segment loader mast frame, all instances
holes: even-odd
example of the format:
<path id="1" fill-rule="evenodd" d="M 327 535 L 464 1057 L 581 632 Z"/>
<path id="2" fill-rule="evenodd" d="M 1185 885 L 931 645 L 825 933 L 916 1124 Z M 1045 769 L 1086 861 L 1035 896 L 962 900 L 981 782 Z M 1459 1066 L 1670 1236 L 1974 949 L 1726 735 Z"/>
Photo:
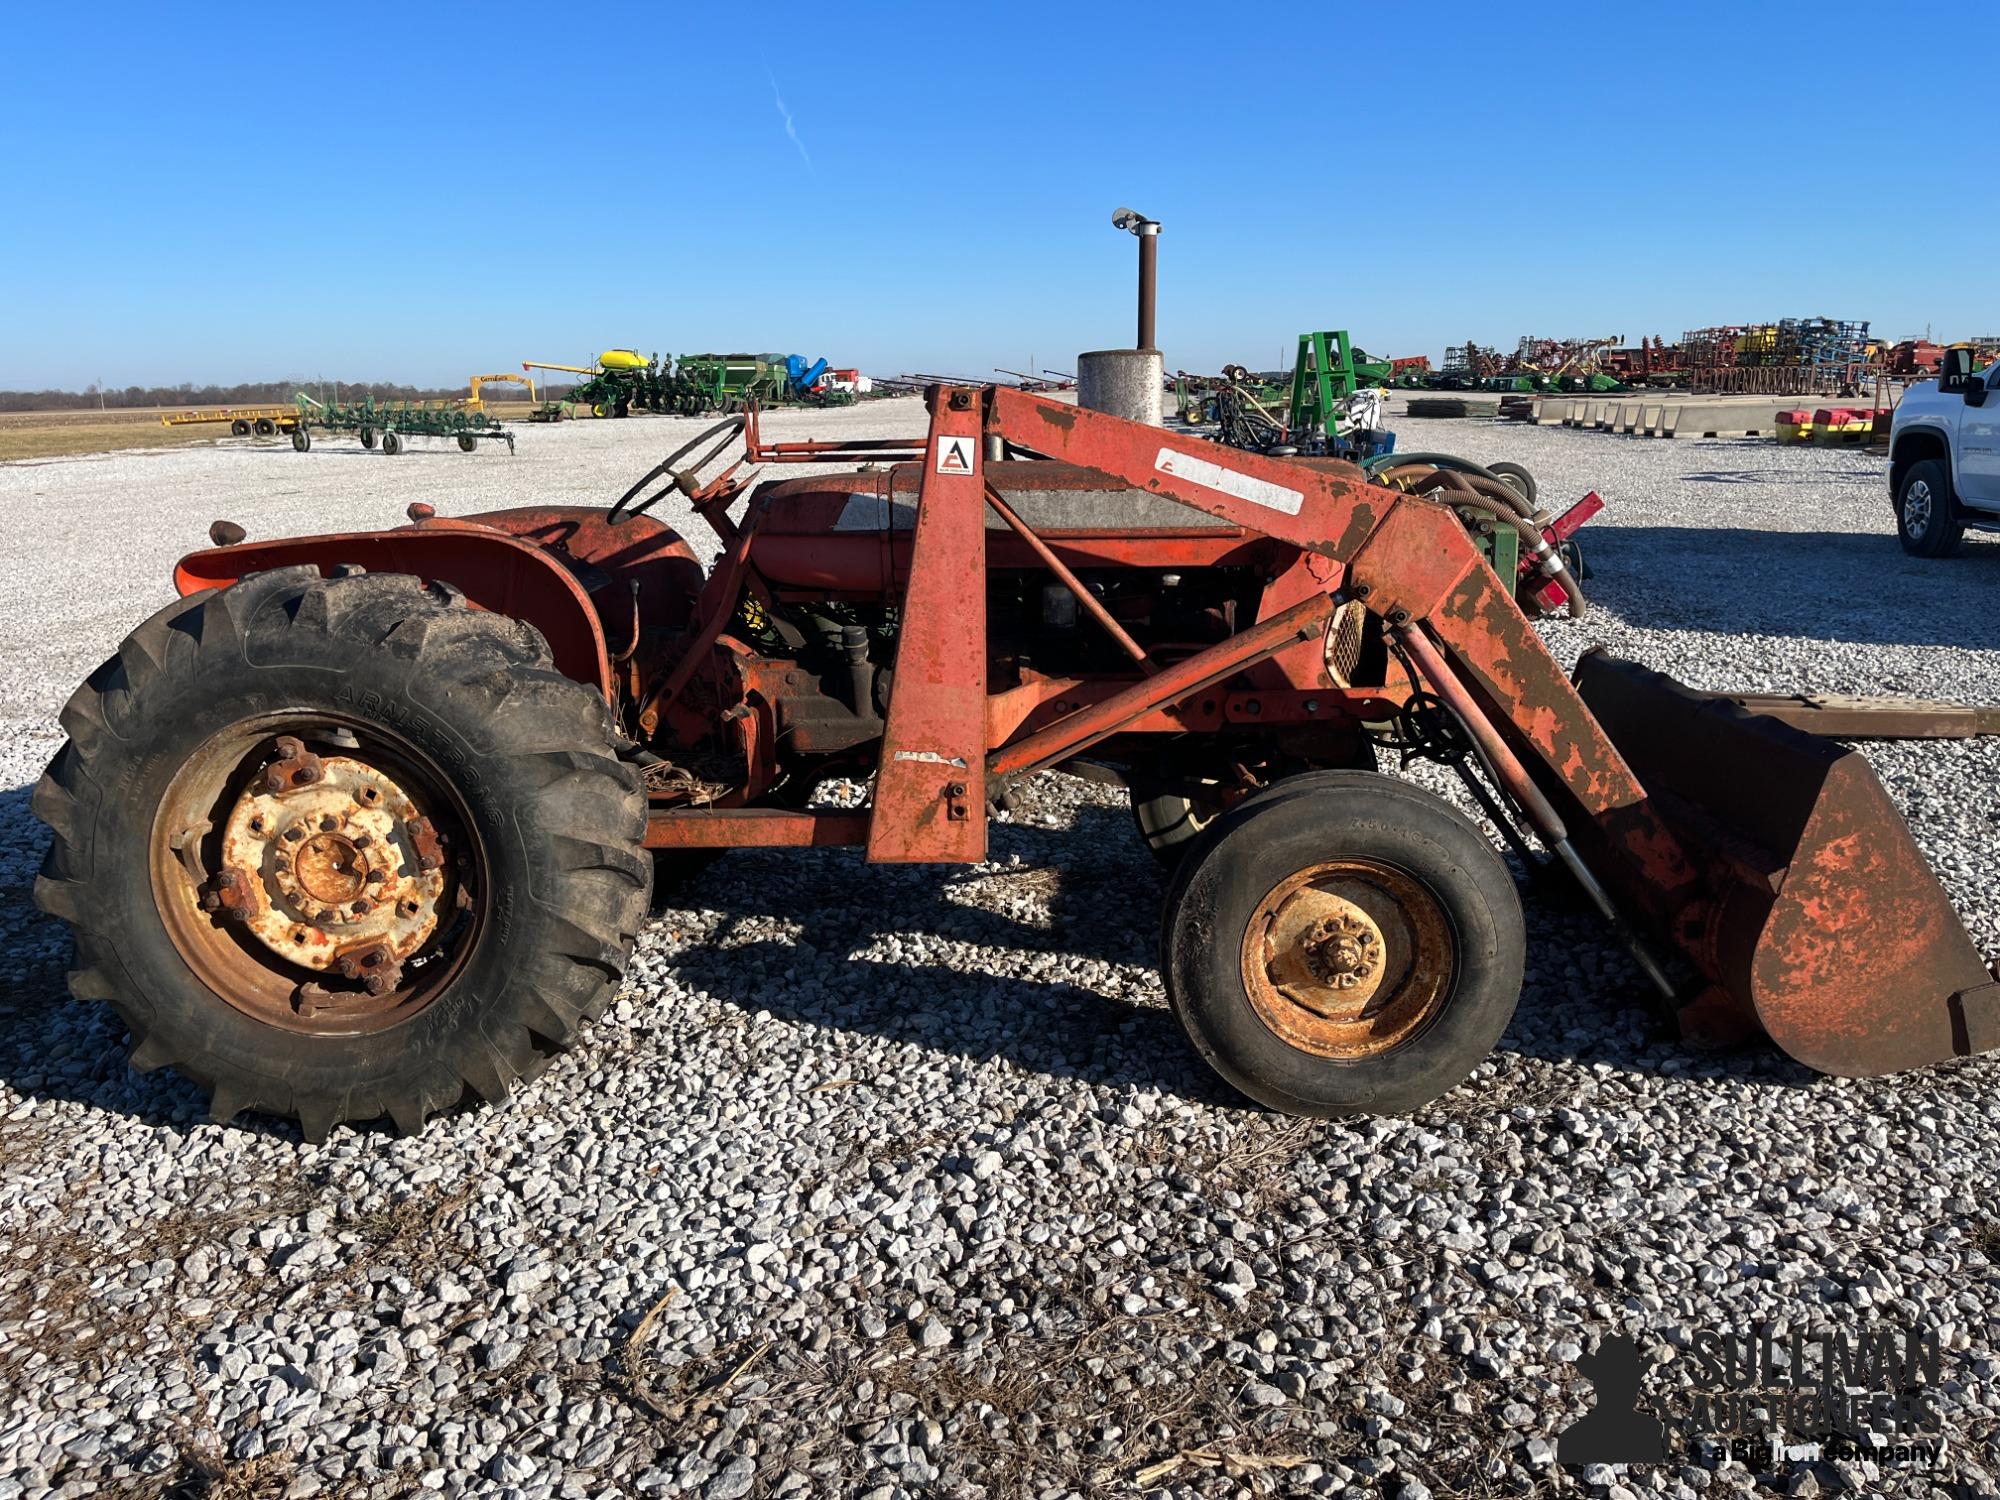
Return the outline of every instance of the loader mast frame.
<path id="1" fill-rule="evenodd" d="M 1450 506 L 1370 482 L 1352 466 L 1301 463 L 1226 447 L 1009 388 L 943 386 L 929 389 L 930 431 L 916 442 L 763 443 L 749 414 L 743 463 L 859 463 L 875 469 L 853 480 L 889 504 L 920 463 L 901 624 L 870 809 L 814 813 L 766 807 L 655 808 L 645 841 L 656 849 L 864 844 L 871 862 L 971 862 L 986 856 L 988 811 L 1014 777 L 1061 765 L 1110 736 L 1256 722 L 1268 731 L 1330 711 L 1356 722 L 1394 717 L 1406 694 L 1424 688 L 1460 724 L 1493 782 L 1624 940 L 1644 976 L 1678 1008 L 1683 1032 L 1721 1043 L 1762 1031 L 1817 1070 L 1861 1077 L 2000 1046 L 2000 984 L 1996 986 L 1890 801 L 1857 753 L 1607 658 L 1587 656 L 1572 682 Z M 1176 660 L 1157 660 L 1127 634 L 1000 493 L 1009 464 L 987 465 L 991 454 L 1052 460 L 1203 513 L 1294 560 L 1270 571 L 1255 620 Z M 1042 679 L 988 692 L 988 596 L 989 508 L 1133 663 L 1130 678 Z M 750 558 L 767 506 L 756 497 L 739 525 L 720 512 L 748 483 L 726 476 L 689 495 L 726 540 L 725 560 L 705 592 L 695 648 L 641 707 L 639 729 L 651 734 L 744 593 L 761 587 Z M 1330 669 L 1336 622 L 1356 604 L 1374 619 L 1393 660 L 1381 687 L 1343 687 Z M 1180 564 L 1187 532 L 1146 532 L 1156 567 Z M 1639 931 L 1676 949 L 1695 979 L 1677 980 Z M 1261 672 L 1281 690 L 1242 691 Z M 737 718 L 746 750 L 757 737 Z"/>
<path id="2" fill-rule="evenodd" d="M 1322 635 L 1340 604 L 1358 600 L 1399 640 L 1419 632 L 1443 649 L 1422 654 L 1439 695 L 1477 709 L 1454 675 L 1463 671 L 1493 714 L 1467 726 L 1477 741 L 1514 744 L 1533 757 L 1533 774 L 1495 773 L 1553 849 L 1570 837 L 1561 816 L 1535 783 L 1556 783 L 1676 910 L 1691 898 L 1695 872 L 1669 829 L 1649 812 L 1644 791 L 1451 509 L 1368 482 L 1206 442 L 1004 387 L 932 389 L 930 431 L 924 443 L 869 446 L 866 459 L 922 454 L 914 549 L 883 757 L 866 840 L 872 860 L 963 862 L 985 855 L 986 777 L 1008 777 L 1059 763 L 1165 705 L 1200 692 L 1280 651 Z M 1015 741 L 990 742 L 986 715 L 940 708 L 940 696 L 983 699 L 964 690 L 985 661 L 984 506 L 994 502 L 984 456 L 1002 444 L 1092 470 L 1310 554 L 1316 590 L 1260 624 Z M 657 812 L 648 842 L 666 847 L 714 844 L 728 813 L 704 813 L 699 836 L 672 826 L 689 813 Z M 751 432 L 750 459 L 831 462 L 865 455 L 840 444 L 761 445 Z M 795 842 L 801 836 L 778 816 L 745 810 L 727 843 Z M 1106 621 L 1086 589 L 1058 568 L 1057 575 L 1101 626 Z M 1040 539 L 1000 500 L 1001 519 L 1039 551 Z M 731 546 L 725 563 L 747 554 L 754 513 Z"/>

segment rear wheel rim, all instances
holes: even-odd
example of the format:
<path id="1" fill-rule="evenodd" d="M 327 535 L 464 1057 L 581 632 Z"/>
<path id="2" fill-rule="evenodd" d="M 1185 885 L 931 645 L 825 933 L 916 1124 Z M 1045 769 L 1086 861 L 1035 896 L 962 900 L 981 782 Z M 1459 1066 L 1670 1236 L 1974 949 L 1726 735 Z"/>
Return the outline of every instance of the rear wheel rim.
<path id="1" fill-rule="evenodd" d="M 1317 862 L 1280 882 L 1257 905 L 1242 939 L 1241 972 L 1246 995 L 1263 1024 L 1291 1047 L 1328 1059 L 1361 1060 L 1379 1056 L 1414 1038 L 1437 1018 L 1448 1000 L 1457 966 L 1455 936 L 1441 901 L 1423 882 L 1399 868 L 1364 857 Z"/>
<path id="2" fill-rule="evenodd" d="M 259 1022 L 314 1036 L 360 1036 L 401 1024 L 439 1000 L 480 941 L 488 880 L 483 851 L 462 798 L 435 764 L 413 746 L 369 726 L 304 711 L 242 721 L 212 736 L 183 763 L 163 797 L 149 839 L 149 869 L 155 905 L 169 939 L 194 976 L 224 1003 Z"/>
<path id="3" fill-rule="evenodd" d="M 1905 493 L 1904 510 L 1905 528 L 1912 538 L 1921 539 L 1929 527 L 1932 509 L 1932 496 L 1927 482 L 1920 479 L 1911 483 Z"/>

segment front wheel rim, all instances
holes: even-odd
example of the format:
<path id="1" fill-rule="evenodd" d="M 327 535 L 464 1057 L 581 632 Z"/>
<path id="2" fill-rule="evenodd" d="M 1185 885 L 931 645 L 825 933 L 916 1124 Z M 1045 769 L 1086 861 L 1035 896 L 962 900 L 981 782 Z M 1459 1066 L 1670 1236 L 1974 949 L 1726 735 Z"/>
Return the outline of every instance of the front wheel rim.
<path id="1" fill-rule="evenodd" d="M 463 968 L 480 939 L 488 880 L 483 851 L 463 801 L 447 777 L 416 748 L 371 727 L 304 712 L 244 721 L 211 737 L 184 762 L 161 801 L 149 840 L 149 869 L 155 905 L 169 940 L 198 981 L 234 1010 L 280 1029 L 317 1036 L 360 1036 L 403 1023 L 436 1002 Z"/>
<path id="2" fill-rule="evenodd" d="M 1282 881 L 1257 904 L 1241 942 L 1241 975 L 1248 1000 L 1264 1025 L 1290 1046 L 1319 1057 L 1348 1061 L 1369 1059 L 1399 1047 L 1428 1027 L 1445 1008 L 1456 973 L 1456 942 L 1444 906 L 1428 886 L 1404 870 L 1364 857 L 1317 862 Z"/>
<path id="3" fill-rule="evenodd" d="M 1921 539 L 1929 527 L 1932 507 L 1931 493 L 1926 481 L 1916 480 L 1908 488 L 1905 495 L 1904 510 L 1905 528 L 1913 539 Z"/>

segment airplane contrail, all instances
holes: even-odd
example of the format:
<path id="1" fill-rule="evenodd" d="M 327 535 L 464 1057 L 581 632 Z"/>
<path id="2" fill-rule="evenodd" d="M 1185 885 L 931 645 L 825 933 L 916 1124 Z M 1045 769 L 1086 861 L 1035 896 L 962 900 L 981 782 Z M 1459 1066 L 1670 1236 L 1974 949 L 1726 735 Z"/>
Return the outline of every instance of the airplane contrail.
<path id="1" fill-rule="evenodd" d="M 812 160 L 806 146 L 797 131 L 793 118 L 784 101 L 777 85 L 774 74 L 767 74 L 770 80 L 776 107 L 783 120 L 785 132 L 797 149 L 809 172 L 814 171 Z"/>

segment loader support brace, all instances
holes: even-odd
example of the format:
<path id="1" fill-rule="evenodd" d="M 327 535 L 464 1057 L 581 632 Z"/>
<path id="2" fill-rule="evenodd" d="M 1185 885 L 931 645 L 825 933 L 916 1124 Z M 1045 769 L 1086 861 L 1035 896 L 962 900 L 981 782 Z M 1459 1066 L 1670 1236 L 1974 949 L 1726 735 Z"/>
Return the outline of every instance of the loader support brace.
<path id="1" fill-rule="evenodd" d="M 949 390 L 936 398 L 916 514 L 911 568 L 876 785 L 867 856 L 870 862 L 977 862 L 986 854 L 986 700 L 987 656 L 983 448 L 979 405 L 973 393 Z"/>

